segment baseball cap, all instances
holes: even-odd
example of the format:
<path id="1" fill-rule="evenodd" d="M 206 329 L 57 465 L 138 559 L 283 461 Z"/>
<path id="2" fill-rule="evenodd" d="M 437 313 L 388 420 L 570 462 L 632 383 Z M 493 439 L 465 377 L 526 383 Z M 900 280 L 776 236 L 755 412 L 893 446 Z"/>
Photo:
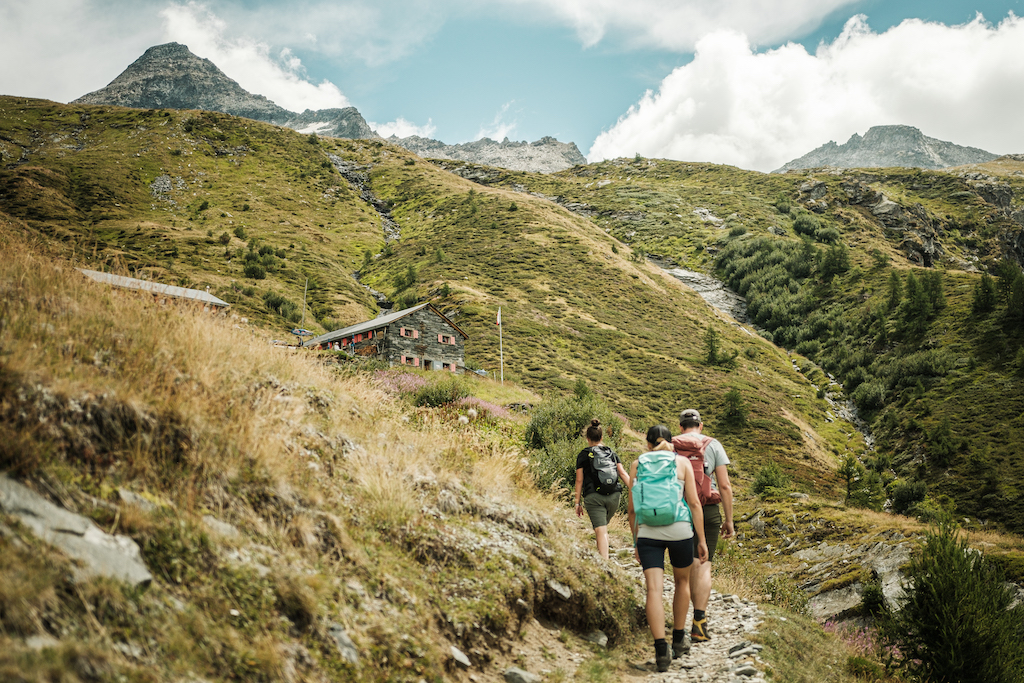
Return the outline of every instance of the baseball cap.
<path id="1" fill-rule="evenodd" d="M 679 419 L 680 424 L 690 423 L 701 424 L 702 420 L 699 412 L 695 409 L 686 409 L 681 412 Z"/>

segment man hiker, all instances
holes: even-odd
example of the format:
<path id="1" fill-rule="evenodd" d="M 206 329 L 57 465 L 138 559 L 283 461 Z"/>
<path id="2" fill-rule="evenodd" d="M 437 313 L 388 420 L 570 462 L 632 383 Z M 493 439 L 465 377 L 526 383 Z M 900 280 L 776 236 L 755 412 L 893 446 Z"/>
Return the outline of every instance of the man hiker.
<path id="1" fill-rule="evenodd" d="M 690 586 L 694 612 L 691 630 L 691 642 L 696 643 L 710 641 L 706 613 L 711 591 L 711 563 L 714 558 L 718 537 L 729 538 L 734 536 L 732 487 L 728 475 L 727 466 L 730 462 L 723 446 L 718 440 L 702 435 L 703 423 L 698 410 L 690 408 L 682 411 L 679 418 L 681 434 L 673 438 L 672 443 L 677 454 L 687 457 L 690 461 L 697 479 L 698 496 L 702 504 L 704 528 L 708 551 L 708 562 L 695 563 L 691 571 Z M 724 520 L 720 506 L 724 509 Z"/>

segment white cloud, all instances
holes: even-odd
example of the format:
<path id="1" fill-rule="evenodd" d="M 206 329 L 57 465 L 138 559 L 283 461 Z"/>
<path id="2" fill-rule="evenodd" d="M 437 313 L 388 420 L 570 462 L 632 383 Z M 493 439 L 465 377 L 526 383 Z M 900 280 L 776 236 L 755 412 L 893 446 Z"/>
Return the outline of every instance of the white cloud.
<path id="1" fill-rule="evenodd" d="M 500 142 L 511 134 L 516 130 L 518 124 L 517 120 L 507 121 L 506 117 L 513 102 L 513 100 L 504 104 L 499 110 L 490 124 L 481 126 L 477 134 L 476 139 L 487 138 Z"/>
<path id="2" fill-rule="evenodd" d="M 284 108 L 300 112 L 306 109 L 320 109 L 349 106 L 349 102 L 337 86 L 325 80 L 317 85 L 306 80 L 301 60 L 293 54 L 289 48 L 283 48 L 273 55 L 268 44 L 245 36 L 237 37 L 228 36 L 227 23 L 214 14 L 204 5 L 194 2 L 181 5 L 171 4 L 159 13 L 165 24 L 166 39 L 187 45 L 194 54 L 208 59 L 248 91 L 265 96 Z"/>
<path id="3" fill-rule="evenodd" d="M 429 118 L 427 124 L 419 126 L 400 117 L 393 122 L 383 123 L 368 122 L 368 125 L 382 137 L 387 138 L 393 135 L 400 138 L 408 137 L 413 135 L 425 138 L 431 138 L 436 131 L 436 127 Z"/>
<path id="4" fill-rule="evenodd" d="M 835 42 L 821 45 L 812 56 L 800 45 L 790 44 L 762 53 L 754 52 L 743 34 L 722 31 L 709 34 L 697 42 L 695 58 L 666 77 L 656 93 L 650 91 L 611 128 L 597 137 L 587 157 L 591 160 L 635 155 L 724 163 L 768 171 L 831 140 L 844 143 L 851 134 L 881 124 L 905 124 L 919 127 L 926 135 L 999 153 L 1024 151 L 1024 126 L 1020 125 L 1020 112 L 1024 106 L 1024 20 L 1011 15 L 994 27 L 981 17 L 958 27 L 909 19 L 881 34 L 871 31 L 862 15 L 850 19 Z"/>
<path id="5" fill-rule="evenodd" d="M 620 0 L 503 0 L 509 5 L 527 8 L 527 12 L 549 15 L 573 27 L 585 46 L 593 46 L 607 37 L 618 39 L 633 47 L 658 48 L 688 53 L 692 51 L 698 40 L 709 33 L 727 28 L 745 34 L 756 44 L 774 44 L 817 28 L 823 19 L 839 8 L 855 4 L 860 0 L 633 0 L 626 2 Z"/>

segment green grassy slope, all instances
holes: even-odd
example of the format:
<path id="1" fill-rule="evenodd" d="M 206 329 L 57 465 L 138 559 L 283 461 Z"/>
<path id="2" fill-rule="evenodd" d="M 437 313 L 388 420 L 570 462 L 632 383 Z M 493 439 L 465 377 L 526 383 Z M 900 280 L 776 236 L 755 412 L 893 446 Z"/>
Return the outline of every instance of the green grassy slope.
<path id="1" fill-rule="evenodd" d="M 1019 490 L 1024 463 L 1018 446 L 1024 405 L 1021 321 L 1024 311 L 1013 297 L 1013 279 L 1021 256 L 1019 215 L 1024 184 L 1024 163 L 1011 159 L 939 172 L 900 168 L 765 175 L 728 167 L 642 159 L 620 159 L 547 176 L 437 162 L 487 185 L 541 195 L 581 213 L 635 250 L 668 257 L 686 267 L 715 272 L 748 298 L 754 320 L 775 342 L 804 354 L 842 381 L 876 431 L 883 479 L 926 482 L 934 499 L 946 494 L 956 501 L 955 513 L 998 521 L 1020 532 L 1024 501 Z M 997 272 L 1008 263 L 1006 287 L 993 311 L 973 311 L 973 293 L 981 279 L 977 269 Z M 925 298 L 911 298 L 909 275 L 919 284 L 935 277 Z M 889 216 L 873 210 L 882 194 L 898 208 Z M 803 247 L 796 233 L 809 224 L 819 229 Z M 891 280 L 899 277 L 899 296 L 892 300 Z M 708 211 L 721 221 L 703 220 Z"/>
<path id="2" fill-rule="evenodd" d="M 306 276 L 311 284 L 309 327 L 354 323 L 374 314 L 374 302 L 349 274 L 361 269 L 364 282 L 389 295 L 435 301 L 470 333 L 469 361 L 496 371 L 500 345 L 493 317 L 503 307 L 505 370 L 535 391 L 566 391 L 581 377 L 640 429 L 654 421 L 672 424 L 683 405 L 697 406 L 709 416 L 709 428 L 732 449 L 741 470 L 752 472 L 769 459 L 778 460 L 806 485 L 835 487 L 835 454 L 863 447 L 850 428 L 829 420 L 827 406 L 781 351 L 715 315 L 698 297 L 648 263 L 629 260 L 630 252 L 593 222 L 544 200 L 503 189 L 482 188 L 379 141 L 321 140 L 241 119 L 197 112 L 150 112 L 99 107 L 73 107 L 7 97 L 0 103 L 4 161 L 2 209 L 47 239 L 52 248 L 85 265 L 145 273 L 156 279 L 203 287 L 233 303 L 233 310 L 281 333 L 295 324 L 295 308 L 270 310 L 263 298 L 270 291 L 298 304 Z M 389 207 L 403 237 L 385 249 L 378 214 L 329 163 L 332 153 L 366 175 L 380 206 Z M 244 277 L 246 244 L 233 233 L 240 226 L 250 243 L 274 249 L 265 280 Z M 725 393 L 739 389 L 752 418 L 745 429 L 729 430 L 720 419 Z M 735 369 L 704 365 L 704 335 L 713 326 L 726 350 L 740 353 Z M 162 176 L 170 176 L 172 189 L 155 197 L 151 185 Z M 411 265 L 416 269 L 415 285 L 400 292 Z M 226 231 L 232 237 L 226 249 L 217 239 Z M 366 249 L 378 253 L 366 262 Z"/>

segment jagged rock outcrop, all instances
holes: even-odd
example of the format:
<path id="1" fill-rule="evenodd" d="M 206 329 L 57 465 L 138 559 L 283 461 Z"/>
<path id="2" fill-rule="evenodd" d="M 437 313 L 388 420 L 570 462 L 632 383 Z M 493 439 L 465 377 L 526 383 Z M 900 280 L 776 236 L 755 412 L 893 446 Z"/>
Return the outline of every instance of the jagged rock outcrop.
<path id="1" fill-rule="evenodd" d="M 323 136 L 354 139 L 379 138 L 378 134 L 372 130 L 360 113 L 355 107 L 346 107 L 321 110 L 306 110 L 300 114 L 293 116 L 283 125 L 303 133 L 315 133 Z"/>
<path id="2" fill-rule="evenodd" d="M 77 99 L 73 103 L 106 104 L 136 108 L 195 109 L 220 112 L 275 124 L 303 132 L 343 138 L 379 138 L 355 107 L 305 111 L 300 114 L 289 111 L 261 95 L 249 93 L 211 62 L 192 53 L 187 46 L 173 42 L 150 48 L 107 86 Z"/>
<path id="3" fill-rule="evenodd" d="M 437 140 L 413 136 L 402 138 L 393 136 L 387 140 L 399 145 L 424 158 L 457 160 L 520 171 L 528 171 L 550 173 L 559 171 L 588 162 L 573 142 L 563 143 L 554 138 L 546 136 L 532 143 L 509 141 L 507 137 L 500 143 L 487 138 L 468 143 L 449 145 Z"/>
<path id="4" fill-rule="evenodd" d="M 998 155 L 976 148 L 958 145 L 926 136 L 917 128 L 904 125 L 873 126 L 862 136 L 855 133 L 845 144 L 840 145 L 832 141 L 804 155 L 785 164 L 774 172 L 779 173 L 797 169 L 828 167 L 847 168 L 891 167 L 917 167 L 929 169 L 936 169 L 972 163 L 982 163 L 996 159 Z"/>
<path id="5" fill-rule="evenodd" d="M 250 93 L 225 74 L 209 60 L 196 56 L 184 45 L 172 42 L 150 48 L 107 86 L 76 99 L 73 104 L 105 104 L 136 108 L 155 109 L 196 109 L 216 111 L 281 125 L 296 116 L 263 96 Z"/>

